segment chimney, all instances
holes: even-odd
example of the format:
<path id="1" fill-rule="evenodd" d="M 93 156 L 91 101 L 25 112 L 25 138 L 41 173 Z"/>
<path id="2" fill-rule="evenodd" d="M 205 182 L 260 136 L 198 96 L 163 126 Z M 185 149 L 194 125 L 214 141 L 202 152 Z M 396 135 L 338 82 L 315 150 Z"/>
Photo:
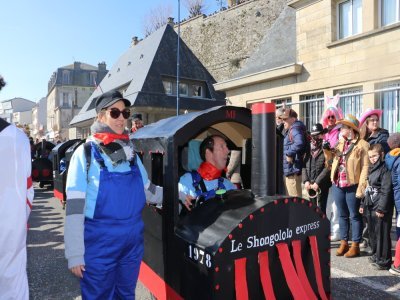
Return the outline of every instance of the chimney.
<path id="1" fill-rule="evenodd" d="M 98 63 L 98 71 L 106 71 L 106 64 L 103 60 L 103 62 Z"/>
<path id="2" fill-rule="evenodd" d="M 132 37 L 131 43 L 131 47 L 133 47 L 139 43 L 138 37 L 137 36 L 133 36 L 135 37 Z"/>
<path id="3" fill-rule="evenodd" d="M 172 27 L 174 27 L 175 23 L 174 22 L 174 18 L 172 17 L 168 17 L 167 22 L 167 24 L 171 26 Z"/>
<path id="4" fill-rule="evenodd" d="M 79 70 L 81 66 L 81 63 L 79 62 L 74 62 L 74 68 L 75 70 Z"/>

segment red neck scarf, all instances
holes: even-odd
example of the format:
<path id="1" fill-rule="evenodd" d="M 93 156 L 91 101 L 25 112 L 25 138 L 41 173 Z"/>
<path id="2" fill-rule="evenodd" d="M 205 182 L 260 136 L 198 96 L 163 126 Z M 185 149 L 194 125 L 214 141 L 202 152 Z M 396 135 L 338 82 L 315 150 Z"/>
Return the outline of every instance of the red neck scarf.
<path id="1" fill-rule="evenodd" d="M 125 140 L 129 140 L 129 138 L 128 134 L 123 134 L 105 133 L 95 133 L 93 136 L 97 139 L 103 142 L 104 145 L 110 144 L 110 143 L 114 142 L 114 140 L 118 139 Z"/>
<path id="2" fill-rule="evenodd" d="M 206 180 L 212 180 L 220 178 L 222 174 L 222 170 L 217 169 L 214 165 L 208 162 L 203 162 L 197 170 L 201 177 Z"/>

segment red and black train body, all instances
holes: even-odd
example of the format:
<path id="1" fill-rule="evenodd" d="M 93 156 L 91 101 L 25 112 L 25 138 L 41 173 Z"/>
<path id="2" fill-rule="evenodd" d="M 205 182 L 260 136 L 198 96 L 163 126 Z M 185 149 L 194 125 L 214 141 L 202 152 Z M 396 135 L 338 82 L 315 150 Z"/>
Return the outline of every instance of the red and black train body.
<path id="1" fill-rule="evenodd" d="M 162 210 L 148 205 L 142 214 L 145 222 L 145 253 L 139 278 L 158 299 L 327 299 L 330 295 L 330 223 L 320 209 L 307 200 L 285 196 L 283 189 L 282 158 L 282 138 L 275 130 L 275 104 L 254 104 L 252 110 L 229 106 L 219 107 L 169 118 L 146 126 L 133 134 L 133 140 L 152 181 L 164 187 L 164 198 Z M 179 215 L 178 186 L 179 177 L 187 170 L 190 154 L 190 140 L 201 140 L 209 134 L 220 134 L 226 138 L 231 149 L 242 150 L 241 173 L 244 189 L 229 192 L 208 201 L 185 215 Z"/>

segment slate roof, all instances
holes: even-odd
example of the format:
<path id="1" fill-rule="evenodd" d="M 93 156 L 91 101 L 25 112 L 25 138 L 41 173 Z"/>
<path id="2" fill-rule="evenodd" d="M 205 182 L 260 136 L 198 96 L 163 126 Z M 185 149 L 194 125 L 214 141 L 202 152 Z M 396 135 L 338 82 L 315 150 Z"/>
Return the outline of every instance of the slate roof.
<path id="1" fill-rule="evenodd" d="M 95 112 L 94 107 L 95 101 L 101 94 L 113 89 L 127 88 L 122 95 L 130 101 L 134 107 L 150 107 L 176 108 L 176 95 L 169 95 L 165 94 L 162 80 L 162 76 L 164 76 L 176 79 L 176 67 L 177 35 L 173 28 L 169 25 L 165 25 L 125 52 L 112 67 L 88 100 L 83 107 L 80 113 L 74 117 L 70 124 L 72 125 L 95 117 Z M 180 97 L 180 109 L 200 110 L 216 106 L 225 105 L 225 93 L 215 91 L 213 85 L 216 82 L 197 58 L 181 39 L 180 44 L 180 78 L 206 82 L 209 99 L 199 98 Z"/>
<path id="2" fill-rule="evenodd" d="M 273 25 L 269 28 L 260 44 L 259 48 L 252 53 L 246 63 L 238 72 L 233 75 L 231 79 L 238 78 L 264 71 L 286 65 L 296 63 L 296 9 L 287 6 L 281 13 Z"/>
<path id="3" fill-rule="evenodd" d="M 92 70 L 97 71 L 98 69 L 98 67 L 88 64 L 84 63 L 80 63 L 80 69 L 85 70 Z M 72 69 L 73 71 L 74 67 L 74 64 L 71 64 L 64 66 L 59 69 Z"/>

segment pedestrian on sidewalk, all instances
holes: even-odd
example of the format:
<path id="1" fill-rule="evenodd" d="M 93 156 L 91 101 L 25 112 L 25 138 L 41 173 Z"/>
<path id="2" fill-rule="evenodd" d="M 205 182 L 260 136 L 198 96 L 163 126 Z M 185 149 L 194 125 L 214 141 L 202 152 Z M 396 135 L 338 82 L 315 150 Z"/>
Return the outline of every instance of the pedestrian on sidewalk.
<path id="1" fill-rule="evenodd" d="M 360 213 L 366 217 L 367 221 L 369 236 L 369 241 L 372 251 L 372 255 L 369 259 L 373 266 L 379 270 L 389 270 L 392 261 L 390 232 L 392 227 L 393 205 L 393 198 L 391 177 L 391 173 L 386 167 L 384 159 L 384 150 L 381 144 L 374 144 L 370 146 L 368 153 L 370 164 L 368 178 L 368 185 L 365 191 L 365 196 L 361 204 Z"/>
<path id="2" fill-rule="evenodd" d="M 340 129 L 341 125 L 335 122 L 343 118 L 342 110 L 338 106 L 339 98 L 339 94 L 334 97 L 329 97 L 328 95 L 325 99 L 325 105 L 326 109 L 323 114 L 321 120 L 323 127 L 326 131 L 324 135 L 324 145 L 327 145 L 324 148 L 324 152 L 334 149 L 337 145 L 339 140 Z M 326 211 L 327 216 L 331 223 L 331 241 L 340 241 L 339 224 L 339 214 L 337 206 L 337 201 L 332 195 L 332 188 L 329 189 L 327 202 Z M 327 156 L 329 165 L 331 165 L 330 159 Z"/>
<path id="3" fill-rule="evenodd" d="M 86 158 L 85 149 L 86 144 L 82 145 L 74 152 L 69 165 L 66 187 L 67 196 L 65 230 L 65 254 L 68 261 L 68 266 L 73 274 L 80 278 L 81 290 L 83 299 L 135 299 L 135 289 L 143 253 L 143 228 L 142 211 L 145 204 L 146 198 L 155 204 L 161 204 L 162 198 L 162 189 L 151 184 L 139 157 L 135 153 L 134 148 L 126 130 L 127 120 L 130 115 L 130 101 L 123 98 L 121 93 L 117 91 L 110 91 L 100 96 L 96 102 L 97 119 L 91 128 L 92 135 L 87 139 L 90 148 L 89 162 Z"/>
<path id="4" fill-rule="evenodd" d="M 307 130 L 303 122 L 297 119 L 298 115 L 293 109 L 285 108 L 279 118 L 283 120 L 285 133 L 284 140 L 283 172 L 285 177 L 285 184 L 288 195 L 294 197 L 302 197 L 302 170 L 304 162 L 304 158 L 308 155 L 309 145 L 306 139 Z"/>
<path id="5" fill-rule="evenodd" d="M 331 173 L 332 189 L 332 193 L 337 202 L 339 211 L 340 236 L 341 244 L 336 253 L 337 256 L 344 256 L 348 258 L 359 256 L 360 252 L 359 244 L 361 240 L 362 226 L 362 218 L 359 212 L 360 204 L 361 200 L 364 196 L 364 192 L 367 184 L 368 168 L 369 164 L 368 155 L 369 144 L 360 138 L 359 133 L 359 122 L 353 115 L 348 115 L 343 119 L 336 122 L 342 125 L 341 130 L 341 138 L 335 150 L 335 156 L 333 160 Z M 348 244 L 350 225 L 351 223 L 352 235 L 352 244 L 350 249 Z"/>
<path id="6" fill-rule="evenodd" d="M 12 299 L 25 300 L 29 299 L 29 289 L 26 269 L 27 265 L 26 241 L 27 237 L 27 223 L 31 208 L 34 194 L 31 176 L 31 150 L 28 138 L 22 130 L 0 118 L 0 226 L 0 299 Z M 0 75 L 0 90 L 6 84 Z"/>
<path id="7" fill-rule="evenodd" d="M 315 123 L 312 127 L 310 134 L 312 138 L 311 142 L 310 153 L 304 164 L 302 171 L 302 174 L 304 186 L 312 202 L 320 207 L 322 212 L 326 214 L 326 207 L 329 189 L 331 187 L 330 174 L 330 167 L 326 167 L 324 153 L 322 148 L 323 140 L 323 135 L 325 131 L 320 123 Z"/>
<path id="8" fill-rule="evenodd" d="M 400 133 L 393 133 L 388 139 L 388 144 L 390 148 L 390 152 L 386 155 L 385 160 L 387 168 L 391 171 L 391 175 L 393 187 L 394 195 L 394 201 L 396 212 L 397 217 L 396 224 L 396 229 L 397 241 L 395 251 L 395 256 L 394 261 L 389 271 L 391 273 L 395 275 L 400 276 L 400 158 Z"/>

